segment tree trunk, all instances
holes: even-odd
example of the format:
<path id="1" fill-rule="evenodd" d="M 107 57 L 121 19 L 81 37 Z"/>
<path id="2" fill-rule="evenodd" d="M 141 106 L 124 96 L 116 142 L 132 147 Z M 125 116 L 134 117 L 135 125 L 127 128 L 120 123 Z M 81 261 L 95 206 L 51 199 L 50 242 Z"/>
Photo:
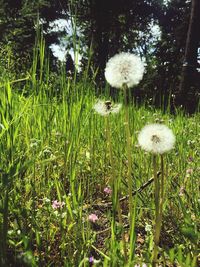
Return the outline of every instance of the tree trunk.
<path id="1" fill-rule="evenodd" d="M 186 111 L 190 113 L 194 112 L 197 105 L 198 99 L 195 95 L 195 86 L 196 86 L 195 82 L 197 78 L 197 68 L 198 64 L 197 60 L 198 54 L 198 48 L 200 41 L 200 0 L 192 0 L 191 5 L 191 10 L 186 42 L 184 58 L 182 69 L 181 77 L 178 96 L 178 104 L 181 104 Z"/>
<path id="2" fill-rule="evenodd" d="M 102 0 L 100 1 L 96 0 L 91 7 L 91 11 L 93 19 L 93 31 L 92 35 L 93 45 L 93 61 L 96 68 L 98 68 L 97 80 L 100 82 L 103 76 L 105 67 L 109 51 L 109 43 L 110 21 L 110 13 L 108 8 L 106 4 L 107 0 Z"/>

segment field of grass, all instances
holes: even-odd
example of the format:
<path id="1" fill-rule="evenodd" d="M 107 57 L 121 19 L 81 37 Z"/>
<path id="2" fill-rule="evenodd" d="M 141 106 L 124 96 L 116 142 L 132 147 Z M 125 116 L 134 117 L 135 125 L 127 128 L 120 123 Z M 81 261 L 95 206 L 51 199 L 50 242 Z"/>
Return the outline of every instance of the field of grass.
<path id="1" fill-rule="evenodd" d="M 176 137 L 176 144 L 174 149 L 164 156 L 165 168 L 165 196 L 159 255 L 160 266 L 197 266 L 198 249 L 199 197 L 198 179 L 200 172 L 200 114 L 198 113 L 190 117 L 185 116 L 179 111 L 175 116 L 146 105 L 138 106 L 130 102 L 127 107 L 129 115 L 128 122 L 131 136 L 129 146 L 132 155 L 127 154 L 126 114 L 124 105 L 119 113 L 104 117 L 95 113 L 93 106 L 97 101 L 95 85 L 87 78 L 87 73 L 78 81 L 74 78 L 68 80 L 62 71 L 55 77 L 48 75 L 48 69 L 43 68 L 36 76 L 33 65 L 33 72 L 27 81 L 9 81 L 2 78 L 0 95 L 0 224 L 1 266 L 151 266 L 153 243 L 154 215 L 154 190 L 152 160 L 152 155 L 143 151 L 138 145 L 137 137 L 140 130 L 148 123 L 160 122 L 172 129 Z M 129 202 L 128 156 L 131 158 L 131 183 L 133 195 L 131 206 Z M 108 87 L 98 98 L 106 100 L 110 99 Z M 94 222 L 89 219 L 91 214 L 96 214 Z M 130 206 L 132 216 L 130 228 L 129 212 Z M 116 102 L 123 102 L 119 96 Z"/>

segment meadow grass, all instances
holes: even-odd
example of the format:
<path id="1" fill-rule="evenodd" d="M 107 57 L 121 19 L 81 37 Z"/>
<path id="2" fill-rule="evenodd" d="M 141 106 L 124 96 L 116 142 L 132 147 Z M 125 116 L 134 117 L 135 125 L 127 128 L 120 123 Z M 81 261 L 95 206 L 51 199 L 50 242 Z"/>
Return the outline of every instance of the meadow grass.
<path id="1" fill-rule="evenodd" d="M 141 150 L 137 141 L 137 136 L 142 127 L 148 123 L 161 122 L 170 127 L 176 136 L 176 145 L 174 150 L 166 155 L 166 180 L 164 209 L 159 253 L 161 266 L 197 266 L 197 257 L 199 202 L 199 190 L 198 186 L 200 155 L 200 113 L 188 117 L 178 110 L 176 116 L 144 104 L 139 106 L 131 102 L 118 113 L 107 118 L 100 116 L 94 112 L 93 107 L 97 99 L 95 86 L 86 71 L 82 78 L 68 77 L 63 69 L 55 76 L 49 74 L 48 62 L 45 61 L 44 49 L 40 49 L 39 53 L 35 52 L 35 59 L 31 73 L 25 81 L 18 80 L 14 81 L 1 78 L 0 99 L 0 215 L 1 231 L 0 229 L 1 266 L 92 266 L 142 266 L 142 262 L 151 267 L 153 244 L 154 199 L 153 192 L 153 183 L 149 182 L 148 186 L 142 186 L 153 177 L 152 156 Z M 127 136 L 125 124 L 128 117 L 129 123 L 131 150 L 131 169 L 127 156 Z M 112 187 L 112 180 L 116 186 L 111 195 L 105 193 L 104 188 L 108 186 Z M 106 88 L 98 98 L 109 99 L 109 92 Z M 93 223 L 87 219 L 90 214 L 97 214 L 98 220 Z M 121 199 L 129 194 L 130 188 L 134 192 L 140 189 L 132 198 Z M 57 200 L 61 207 L 53 208 L 52 203 Z M 118 102 L 123 102 L 122 97 L 118 96 Z M 36 70 L 40 61 L 40 72 Z M 97 261 L 92 264 L 93 256 Z M 130 205 L 132 212 L 130 220 Z"/>

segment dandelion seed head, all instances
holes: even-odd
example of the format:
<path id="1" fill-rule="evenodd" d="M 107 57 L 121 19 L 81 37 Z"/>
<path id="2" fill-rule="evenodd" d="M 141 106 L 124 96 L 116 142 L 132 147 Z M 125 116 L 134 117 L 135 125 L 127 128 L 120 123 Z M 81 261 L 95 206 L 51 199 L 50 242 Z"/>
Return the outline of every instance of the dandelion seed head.
<path id="1" fill-rule="evenodd" d="M 169 151 L 174 148 L 175 141 L 175 137 L 171 129 L 170 129 L 166 126 L 162 124 L 149 124 L 151 125 L 146 125 L 141 131 L 139 134 L 138 139 L 139 144 L 145 151 L 150 152 L 156 154 L 162 154 Z"/>
<path id="2" fill-rule="evenodd" d="M 119 89 L 123 88 L 123 87 L 125 83 L 128 88 L 134 87 L 133 86 L 138 84 L 141 80 L 143 76 L 144 72 L 144 65 L 140 58 L 137 56 L 130 53 L 127 53 L 123 52 L 118 54 L 117 54 L 111 58 L 109 60 L 106 65 L 105 72 L 105 77 L 107 81 L 112 87 L 119 88 Z"/>
<path id="3" fill-rule="evenodd" d="M 112 102 L 110 101 L 104 101 L 100 100 L 93 106 L 95 107 L 93 107 L 95 111 L 99 114 L 103 116 L 108 116 L 110 114 L 114 114 L 119 113 L 120 110 L 122 106 L 121 104 L 112 104 Z"/>

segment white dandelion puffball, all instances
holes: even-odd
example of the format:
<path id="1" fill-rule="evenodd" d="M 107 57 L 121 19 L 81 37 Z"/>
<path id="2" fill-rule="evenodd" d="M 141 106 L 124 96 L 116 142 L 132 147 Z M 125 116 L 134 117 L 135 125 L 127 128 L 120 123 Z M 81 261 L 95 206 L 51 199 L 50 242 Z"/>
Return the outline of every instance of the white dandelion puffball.
<path id="1" fill-rule="evenodd" d="M 151 125 L 146 125 L 141 131 L 139 134 L 138 139 L 139 145 L 146 151 L 156 154 L 162 154 L 169 151 L 174 148 L 175 141 L 175 137 L 171 129 L 170 129 L 166 126 L 162 124 L 149 124 Z"/>
<path id="2" fill-rule="evenodd" d="M 144 65 L 140 58 L 134 54 L 122 52 L 122 53 L 117 54 L 111 58 L 109 60 L 106 65 L 105 72 L 105 77 L 108 83 L 113 87 L 121 89 L 125 84 L 129 89 L 133 86 L 138 84 L 143 77 L 144 71 Z"/>
<path id="3" fill-rule="evenodd" d="M 120 110 L 122 106 L 121 104 L 114 104 L 110 101 L 104 101 L 100 100 L 93 106 L 95 107 L 93 107 L 95 111 L 99 114 L 103 116 L 107 116 L 112 113 L 118 113 Z"/>

